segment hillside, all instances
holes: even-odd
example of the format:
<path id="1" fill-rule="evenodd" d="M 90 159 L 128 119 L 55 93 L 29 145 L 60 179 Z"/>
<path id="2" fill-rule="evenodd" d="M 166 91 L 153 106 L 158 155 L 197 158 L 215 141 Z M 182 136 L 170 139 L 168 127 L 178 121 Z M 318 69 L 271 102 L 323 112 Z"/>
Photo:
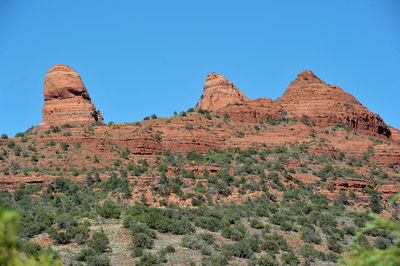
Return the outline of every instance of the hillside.
<path id="1" fill-rule="evenodd" d="M 298 75 L 281 97 L 275 100 L 268 98 L 250 99 L 238 88 L 220 74 L 212 73 L 207 76 L 202 97 L 196 107 L 167 118 L 147 117 L 142 121 L 122 124 L 104 124 L 103 116 L 93 103 L 78 73 L 68 66 L 56 65 L 45 75 L 43 123 L 10 139 L 4 134 L 0 140 L 0 175 L 1 187 L 0 202 L 20 212 L 22 225 L 21 239 L 31 250 L 34 242 L 43 247 L 49 245 L 61 255 L 63 264 L 85 262 L 90 265 L 101 265 L 109 260 L 114 265 L 165 263 L 169 265 L 202 265 L 249 264 L 258 265 L 311 263 L 317 265 L 335 263 L 342 252 L 349 248 L 352 237 L 368 220 L 366 212 L 371 211 L 383 216 L 398 218 L 397 210 L 388 205 L 388 199 L 400 191 L 400 131 L 386 124 L 380 116 L 370 111 L 343 89 L 326 83 L 307 70 Z M 392 245 L 395 237 L 388 232 L 366 232 L 362 244 L 382 248 Z M 110 241 L 103 249 L 96 249 L 92 233 L 103 232 Z"/>

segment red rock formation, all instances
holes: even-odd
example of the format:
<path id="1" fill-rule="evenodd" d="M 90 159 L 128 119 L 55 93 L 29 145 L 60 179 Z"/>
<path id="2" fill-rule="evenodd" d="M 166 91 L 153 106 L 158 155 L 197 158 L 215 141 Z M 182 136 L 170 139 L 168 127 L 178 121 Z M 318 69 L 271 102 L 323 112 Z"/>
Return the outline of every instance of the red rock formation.
<path id="1" fill-rule="evenodd" d="M 239 103 L 248 99 L 242 92 L 223 76 L 219 74 L 215 73 L 210 73 L 207 77 L 204 86 L 204 90 L 202 98 L 196 107 L 197 110 L 202 109 L 208 110 L 215 111 L 230 104 Z"/>
<path id="2" fill-rule="evenodd" d="M 314 123 L 320 126 L 333 126 L 339 124 L 343 124 L 352 127 L 358 131 L 372 135 L 390 138 L 392 133 L 390 129 L 385 123 L 380 116 L 370 111 L 360 103 L 350 94 L 345 92 L 339 87 L 327 84 L 314 75 L 311 71 L 307 70 L 300 73 L 294 81 L 289 86 L 285 92 L 281 97 L 274 101 L 269 98 L 261 98 L 253 100 L 248 99 L 241 91 L 219 74 L 213 73 L 209 74 L 205 83 L 203 97 L 196 108 L 210 110 L 226 116 L 236 121 L 256 122 L 266 120 L 275 120 L 284 114 L 288 117 L 296 118 L 307 123 Z"/>
<path id="3" fill-rule="evenodd" d="M 293 116 L 299 118 L 307 118 L 309 121 L 322 126 L 336 125 L 341 123 L 350 126 L 359 131 L 369 133 L 373 135 L 382 135 L 390 138 L 391 131 L 379 115 L 371 112 L 359 102 L 354 97 L 337 86 L 329 85 L 322 81 L 310 71 L 306 70 L 301 73 L 297 76 L 296 80 L 291 83 L 283 95 L 275 101 L 280 103 L 289 116 Z"/>
<path id="4" fill-rule="evenodd" d="M 73 125 L 90 124 L 94 122 L 103 122 L 103 117 L 93 104 L 89 95 L 78 73 L 69 66 L 59 64 L 51 68 L 46 75 L 44 85 L 44 98 L 45 104 L 42 111 L 43 115 L 42 123 L 37 127 L 40 129 L 46 129 L 53 125 L 59 126 L 68 123 Z"/>

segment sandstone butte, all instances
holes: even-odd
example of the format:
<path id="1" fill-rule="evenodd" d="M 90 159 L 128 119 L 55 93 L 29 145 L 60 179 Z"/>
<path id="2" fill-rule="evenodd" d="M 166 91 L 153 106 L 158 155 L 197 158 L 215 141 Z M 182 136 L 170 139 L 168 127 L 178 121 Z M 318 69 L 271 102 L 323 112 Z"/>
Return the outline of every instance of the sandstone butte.
<path id="1" fill-rule="evenodd" d="M 51 126 L 59 126 L 65 124 L 78 125 L 89 125 L 95 122 L 103 123 L 103 117 L 100 112 L 95 107 L 91 100 L 90 96 L 79 75 L 75 70 L 68 66 L 60 64 L 57 64 L 46 73 L 43 92 L 44 98 L 43 117 L 42 122 L 38 127 L 38 129 L 47 129 Z"/>

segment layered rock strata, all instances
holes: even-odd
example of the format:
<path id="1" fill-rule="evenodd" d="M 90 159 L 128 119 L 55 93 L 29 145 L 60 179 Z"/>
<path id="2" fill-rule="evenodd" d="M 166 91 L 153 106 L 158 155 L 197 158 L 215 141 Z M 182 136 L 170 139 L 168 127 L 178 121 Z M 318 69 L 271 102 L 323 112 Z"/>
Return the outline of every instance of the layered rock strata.
<path id="1" fill-rule="evenodd" d="M 42 122 L 38 127 L 38 129 L 46 129 L 52 126 L 59 126 L 64 124 L 79 125 L 87 125 L 97 122 L 104 123 L 103 117 L 98 109 L 97 111 L 92 102 L 88 92 L 77 72 L 69 66 L 59 64 L 56 65 L 48 71 L 45 77 L 43 93 L 44 97 L 43 117 Z"/>

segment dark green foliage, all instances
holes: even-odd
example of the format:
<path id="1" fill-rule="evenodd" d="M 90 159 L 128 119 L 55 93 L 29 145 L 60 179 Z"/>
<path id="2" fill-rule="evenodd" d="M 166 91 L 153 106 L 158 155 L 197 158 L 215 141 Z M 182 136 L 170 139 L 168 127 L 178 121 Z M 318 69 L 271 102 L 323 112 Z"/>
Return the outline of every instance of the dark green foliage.
<path id="1" fill-rule="evenodd" d="M 340 253 L 342 252 L 342 245 L 334 238 L 330 237 L 327 242 L 329 250 L 332 250 L 333 252 Z"/>
<path id="2" fill-rule="evenodd" d="M 279 264 L 276 260 L 275 258 L 268 254 L 266 255 L 264 255 L 258 258 L 254 258 L 252 262 L 256 265 L 269 266 L 278 266 Z"/>
<path id="3" fill-rule="evenodd" d="M 142 266 L 159 265 L 159 259 L 157 255 L 149 252 L 148 253 L 144 253 L 142 257 L 141 256 L 139 262 L 135 263 L 137 264 L 135 265 Z"/>
<path id="4" fill-rule="evenodd" d="M 134 235 L 133 234 L 132 243 L 134 247 L 145 248 L 151 248 L 153 245 L 153 239 L 149 236 L 143 233 L 138 233 Z"/>
<path id="5" fill-rule="evenodd" d="M 260 246 L 261 249 L 266 251 L 271 254 L 276 254 L 279 250 L 286 251 L 290 251 L 290 249 L 284 237 L 280 235 L 278 235 L 275 231 L 275 233 L 267 235 L 265 235 L 264 239 L 261 241 Z"/>
<path id="6" fill-rule="evenodd" d="M 110 266 L 111 264 L 111 263 L 110 259 L 105 256 L 101 256 L 95 255 L 97 256 L 91 256 L 87 257 L 86 261 L 88 266 Z"/>
<path id="7" fill-rule="evenodd" d="M 174 247 L 169 245 L 165 248 L 166 253 L 174 253 L 176 251 Z"/>
<path id="8" fill-rule="evenodd" d="M 69 147 L 69 144 L 63 142 L 61 143 L 60 144 L 61 149 L 62 147 L 62 150 L 67 151 Z"/>
<path id="9" fill-rule="evenodd" d="M 306 259 L 310 260 L 311 261 L 315 261 L 315 259 L 318 259 L 325 260 L 325 254 L 322 252 L 317 250 L 312 246 L 308 244 L 306 244 L 302 246 L 300 250 L 300 254 Z"/>
<path id="10" fill-rule="evenodd" d="M 262 229 L 264 226 L 264 224 L 260 221 L 256 219 L 251 219 L 250 222 L 251 227 L 257 229 Z"/>
<path id="11" fill-rule="evenodd" d="M 301 262 L 300 261 L 297 257 L 293 252 L 290 252 L 282 254 L 281 258 L 282 262 L 286 263 L 290 265 L 297 265 Z"/>
<path id="12" fill-rule="evenodd" d="M 372 212 L 376 213 L 380 213 L 383 209 L 382 205 L 381 207 L 379 196 L 375 193 L 373 193 L 370 199 L 370 202 L 369 207 L 370 207 Z"/>
<path id="13" fill-rule="evenodd" d="M 391 246 L 393 244 L 391 240 L 384 237 L 379 236 L 377 237 L 376 238 L 374 242 L 374 246 L 378 249 L 380 249 L 384 250 Z"/>
<path id="14" fill-rule="evenodd" d="M 23 242 L 21 245 L 21 250 L 27 254 L 30 255 L 35 256 L 33 257 L 37 258 L 41 249 L 40 245 L 34 242 L 29 241 L 27 242 Z"/>
<path id="15" fill-rule="evenodd" d="M 121 211 L 119 207 L 112 201 L 110 200 L 106 200 L 103 204 L 102 206 L 97 209 L 97 213 L 101 216 L 107 219 L 112 218 L 117 219 L 120 217 Z"/>
<path id="16" fill-rule="evenodd" d="M 321 238 L 317 232 L 311 227 L 304 227 L 301 232 L 301 239 L 307 243 L 321 244 Z"/>
<path id="17" fill-rule="evenodd" d="M 131 256 L 137 258 L 135 257 L 139 257 L 143 255 L 143 249 L 139 247 L 134 247 L 132 251 Z"/>
<path id="18" fill-rule="evenodd" d="M 233 244 L 232 247 L 232 252 L 233 256 L 241 258 L 249 258 L 256 252 L 260 252 L 259 241 L 253 238 L 245 238 L 240 241 Z"/>
<path id="19" fill-rule="evenodd" d="M 89 237 L 89 233 L 87 228 L 83 226 L 77 226 L 72 229 L 71 233 L 74 238 L 74 242 L 78 244 L 83 244 L 87 241 Z"/>
<path id="20" fill-rule="evenodd" d="M 93 249 L 97 254 L 100 254 L 105 252 L 109 250 L 109 240 L 107 236 L 102 232 L 94 232 L 89 242 L 89 247 Z"/>

